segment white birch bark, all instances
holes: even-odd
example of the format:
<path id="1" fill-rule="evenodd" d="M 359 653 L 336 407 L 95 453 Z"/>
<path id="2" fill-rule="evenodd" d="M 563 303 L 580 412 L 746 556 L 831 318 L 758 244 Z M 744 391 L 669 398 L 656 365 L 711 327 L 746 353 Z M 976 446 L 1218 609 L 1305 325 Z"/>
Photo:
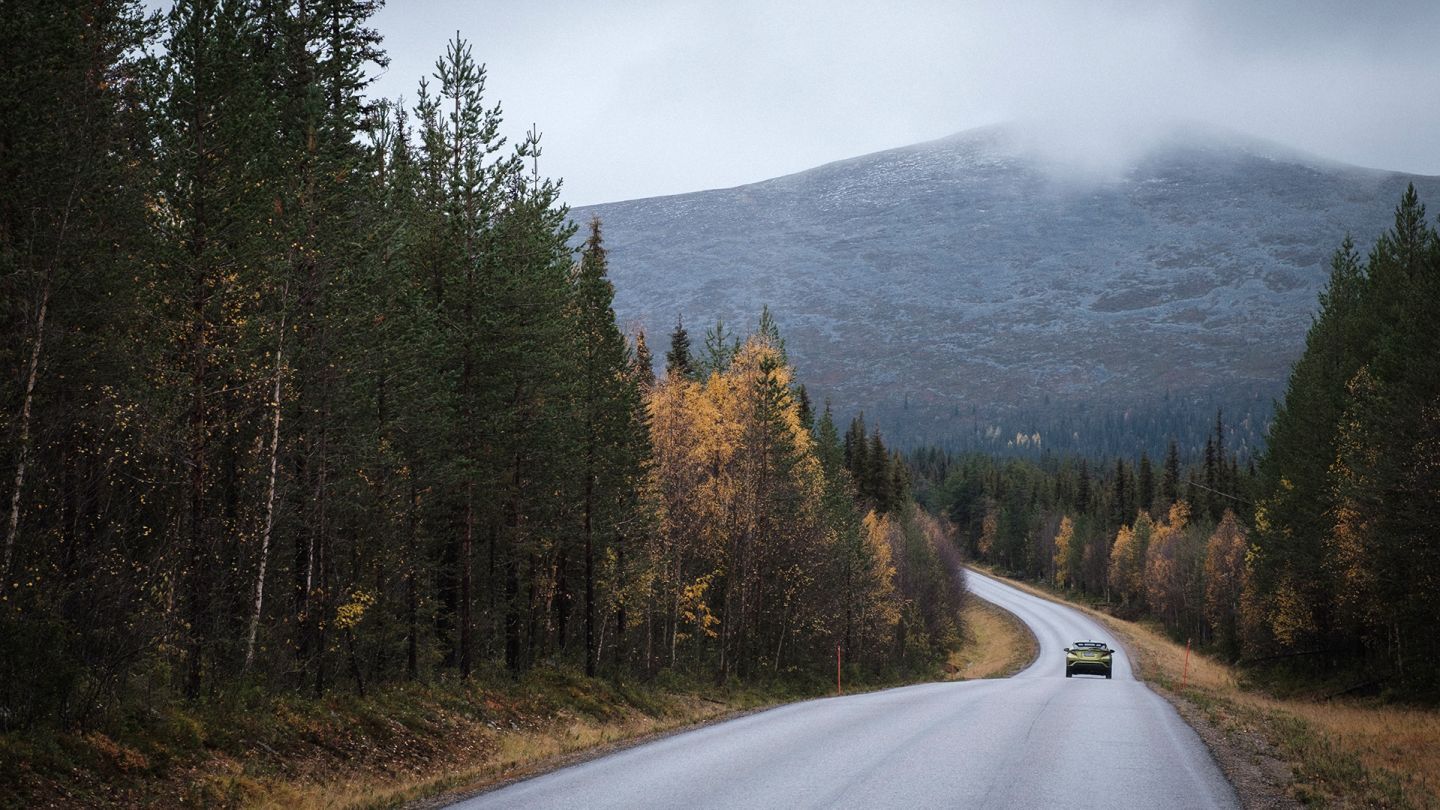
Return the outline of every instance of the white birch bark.
<path id="1" fill-rule="evenodd" d="M 283 371 L 283 348 L 286 318 L 282 311 L 276 355 L 272 395 L 272 436 L 265 522 L 263 530 L 259 564 L 255 582 L 253 605 L 248 631 L 244 669 L 247 673 L 253 664 L 254 652 L 263 605 L 264 584 L 268 565 L 268 556 L 273 527 L 276 492 L 278 449 L 281 418 L 281 387 Z"/>

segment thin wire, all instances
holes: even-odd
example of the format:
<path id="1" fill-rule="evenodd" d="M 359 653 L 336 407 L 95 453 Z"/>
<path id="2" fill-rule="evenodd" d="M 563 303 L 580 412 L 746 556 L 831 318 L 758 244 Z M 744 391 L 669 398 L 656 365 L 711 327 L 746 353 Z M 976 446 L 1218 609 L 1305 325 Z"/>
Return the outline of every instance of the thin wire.
<path id="1" fill-rule="evenodd" d="M 1186 482 L 1192 486 L 1229 498 L 1244 504 L 1254 506 L 1253 502 L 1244 499 L 1229 493 L 1223 492 L 1209 487 L 1199 483 L 1192 478 Z"/>

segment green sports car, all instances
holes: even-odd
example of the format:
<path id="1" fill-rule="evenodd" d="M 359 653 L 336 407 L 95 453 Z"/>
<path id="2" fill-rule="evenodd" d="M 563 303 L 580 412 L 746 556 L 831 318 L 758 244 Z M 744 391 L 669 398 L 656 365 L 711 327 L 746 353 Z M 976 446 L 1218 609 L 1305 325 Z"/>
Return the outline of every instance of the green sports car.
<path id="1" fill-rule="evenodd" d="M 1091 641 L 1077 641 L 1070 647 L 1065 648 L 1066 656 L 1065 674 L 1067 678 L 1079 673 L 1103 674 L 1109 680 L 1112 676 L 1112 658 L 1114 651 L 1101 642 Z"/>

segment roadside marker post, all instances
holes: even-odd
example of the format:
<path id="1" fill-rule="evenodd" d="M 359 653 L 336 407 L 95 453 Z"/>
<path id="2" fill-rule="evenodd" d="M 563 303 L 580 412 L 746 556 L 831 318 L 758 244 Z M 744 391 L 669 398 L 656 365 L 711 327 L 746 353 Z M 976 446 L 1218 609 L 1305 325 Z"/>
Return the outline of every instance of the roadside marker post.
<path id="1" fill-rule="evenodd" d="M 1188 682 L 1188 664 L 1190 656 L 1191 646 L 1191 639 L 1187 638 L 1187 645 L 1186 654 L 1184 662 L 1184 666 L 1182 672 L 1182 691 L 1185 689 Z"/>
<path id="2" fill-rule="evenodd" d="M 843 695 L 843 692 L 841 680 L 841 670 L 842 650 L 841 645 L 837 644 L 836 649 L 837 671 L 837 695 Z"/>

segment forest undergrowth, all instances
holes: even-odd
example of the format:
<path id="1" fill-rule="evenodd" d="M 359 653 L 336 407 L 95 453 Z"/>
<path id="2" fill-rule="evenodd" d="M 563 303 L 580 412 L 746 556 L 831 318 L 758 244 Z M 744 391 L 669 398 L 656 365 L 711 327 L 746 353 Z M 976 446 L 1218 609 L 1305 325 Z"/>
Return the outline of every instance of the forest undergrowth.
<path id="1" fill-rule="evenodd" d="M 834 694 L 834 682 L 816 677 L 723 685 L 665 676 L 648 683 L 592 678 L 567 669 L 537 669 L 516 680 L 500 670 L 478 673 L 468 681 L 389 685 L 364 697 L 338 690 L 320 698 L 242 688 L 200 703 L 173 702 L 147 707 L 108 727 L 42 737 L 15 733 L 0 736 L 0 770 L 11 776 L 0 785 L 0 807 L 176 806 L 326 808 L 396 807 L 467 795 L 661 735 L 783 703 Z M 1018 622 L 992 607 L 974 601 L 966 607 L 967 646 L 952 652 L 949 665 L 929 677 L 955 679 L 1003 677 L 1029 662 Z M 896 674 L 844 683 L 846 693 L 899 685 L 917 679 Z"/>

